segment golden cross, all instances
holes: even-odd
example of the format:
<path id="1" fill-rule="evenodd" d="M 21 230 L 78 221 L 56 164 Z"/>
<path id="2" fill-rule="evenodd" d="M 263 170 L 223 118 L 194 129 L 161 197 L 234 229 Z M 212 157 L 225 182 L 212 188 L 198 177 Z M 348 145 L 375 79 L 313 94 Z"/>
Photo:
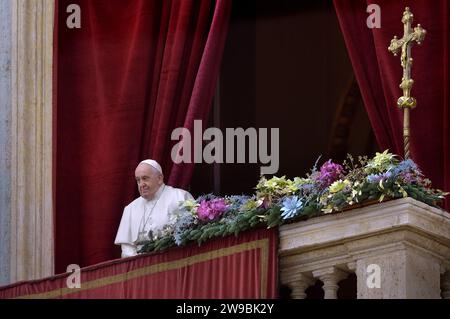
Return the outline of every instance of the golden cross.
<path id="1" fill-rule="evenodd" d="M 409 7 L 406 7 L 402 18 L 402 22 L 404 25 L 404 34 L 401 39 L 397 39 L 397 35 L 392 39 L 388 50 L 396 56 L 401 47 L 401 65 L 403 69 L 403 75 L 400 87 L 403 91 L 403 95 L 398 99 L 397 104 L 399 108 L 403 108 L 404 114 L 403 128 L 404 144 L 404 155 L 405 159 L 409 158 L 409 139 L 410 133 L 409 120 L 410 110 L 416 106 L 417 102 L 410 94 L 411 89 L 414 82 L 411 76 L 411 68 L 413 60 L 411 56 L 411 48 L 415 40 L 419 45 L 424 39 L 426 32 L 419 23 L 412 31 L 411 25 L 413 20 L 413 14 L 410 12 Z"/>

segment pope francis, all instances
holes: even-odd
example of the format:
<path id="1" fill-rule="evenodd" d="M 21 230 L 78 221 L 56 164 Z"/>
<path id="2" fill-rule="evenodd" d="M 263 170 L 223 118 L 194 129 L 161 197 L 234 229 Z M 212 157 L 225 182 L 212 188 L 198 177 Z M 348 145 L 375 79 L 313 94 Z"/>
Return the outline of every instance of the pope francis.
<path id="1" fill-rule="evenodd" d="M 141 196 L 133 201 L 125 207 L 114 244 L 121 245 L 122 253 L 122 258 L 133 256 L 137 254 L 137 248 L 136 241 L 148 238 L 149 231 L 154 233 L 162 229 L 165 225 L 169 223 L 171 215 L 176 211 L 180 202 L 189 199 L 193 199 L 192 195 L 188 192 L 181 189 L 175 188 L 164 184 L 161 166 L 154 160 L 149 159 L 140 162 L 135 171 L 135 176 L 139 192 Z"/>

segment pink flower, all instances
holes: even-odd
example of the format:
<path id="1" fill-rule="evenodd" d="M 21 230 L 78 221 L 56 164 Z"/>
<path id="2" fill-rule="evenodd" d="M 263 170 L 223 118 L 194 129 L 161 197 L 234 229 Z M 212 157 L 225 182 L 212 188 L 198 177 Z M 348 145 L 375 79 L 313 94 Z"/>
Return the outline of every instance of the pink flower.
<path id="1" fill-rule="evenodd" d="M 321 185 L 323 187 L 328 187 L 334 182 L 339 179 L 340 176 L 343 172 L 344 171 L 342 166 L 338 164 L 332 163 L 330 159 L 328 161 L 324 163 L 320 169 L 319 176 L 318 174 L 317 180 Z"/>
<path id="2" fill-rule="evenodd" d="M 213 220 L 219 217 L 227 210 L 227 206 L 223 198 L 217 198 L 209 201 L 202 200 L 199 205 L 197 209 L 197 214 L 199 218 L 200 219 L 205 221 L 209 220 Z"/>

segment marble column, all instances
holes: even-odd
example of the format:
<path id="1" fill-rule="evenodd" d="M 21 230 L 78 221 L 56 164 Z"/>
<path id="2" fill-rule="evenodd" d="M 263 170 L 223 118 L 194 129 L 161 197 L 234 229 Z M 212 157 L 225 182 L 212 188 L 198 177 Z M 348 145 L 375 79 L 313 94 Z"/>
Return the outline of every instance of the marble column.
<path id="1" fill-rule="evenodd" d="M 304 299 L 307 297 L 306 290 L 308 287 L 314 284 L 314 279 L 311 277 L 304 274 L 299 273 L 295 275 L 290 277 L 290 281 L 288 282 L 292 290 L 292 291 L 291 295 L 293 299 Z"/>
<path id="2" fill-rule="evenodd" d="M 11 141 L 11 12 L 12 0 L 2 0 L 0 3 L 0 32 L 1 36 L 0 45 L 0 151 L 0 248 L 0 285 L 4 285 L 10 283 L 10 242 L 11 202 L 11 175 L 10 171 Z"/>
<path id="3" fill-rule="evenodd" d="M 11 144 L 11 221 L 10 236 L 11 240 L 10 279 L 13 282 L 20 280 L 33 279 L 53 275 L 54 267 L 52 183 L 52 75 L 53 49 L 54 0 L 12 0 L 11 5 L 11 106 L 12 119 L 11 124 L 12 137 Z"/>
<path id="4" fill-rule="evenodd" d="M 324 283 L 323 287 L 324 293 L 324 299 L 337 299 L 337 293 L 339 288 L 338 283 L 342 280 L 346 278 L 348 274 L 340 270 L 335 267 L 329 267 L 321 269 L 312 272 L 314 277 L 320 279 Z"/>

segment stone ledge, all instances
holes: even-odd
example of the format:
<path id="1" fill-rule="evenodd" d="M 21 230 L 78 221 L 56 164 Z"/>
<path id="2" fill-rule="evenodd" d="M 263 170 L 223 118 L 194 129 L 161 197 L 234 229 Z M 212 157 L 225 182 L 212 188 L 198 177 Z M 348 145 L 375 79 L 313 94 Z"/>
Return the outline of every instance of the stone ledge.
<path id="1" fill-rule="evenodd" d="M 409 229 L 426 237 L 430 237 L 446 246 L 450 246 L 450 215 L 446 212 L 410 198 L 403 198 L 352 210 L 318 217 L 292 224 L 280 226 L 280 256 L 288 255 L 346 242 L 357 239 L 402 229 Z"/>

